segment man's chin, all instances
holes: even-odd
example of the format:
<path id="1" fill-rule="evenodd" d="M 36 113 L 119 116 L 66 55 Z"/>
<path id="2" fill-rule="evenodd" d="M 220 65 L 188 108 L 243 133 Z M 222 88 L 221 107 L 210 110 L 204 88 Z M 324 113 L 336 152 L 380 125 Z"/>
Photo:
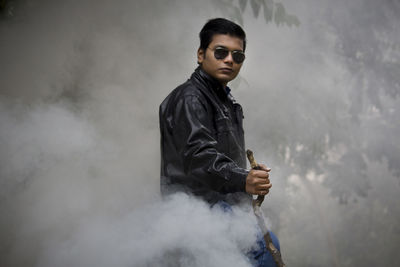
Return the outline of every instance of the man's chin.
<path id="1" fill-rule="evenodd" d="M 219 76 L 215 78 L 222 84 L 226 84 L 225 85 L 229 82 L 233 80 L 236 77 L 232 77 L 231 75 L 217 75 Z"/>

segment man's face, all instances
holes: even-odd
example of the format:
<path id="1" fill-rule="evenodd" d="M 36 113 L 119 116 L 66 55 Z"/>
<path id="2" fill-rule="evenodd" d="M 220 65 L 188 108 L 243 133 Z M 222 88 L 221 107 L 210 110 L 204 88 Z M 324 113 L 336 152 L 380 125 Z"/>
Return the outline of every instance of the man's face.
<path id="1" fill-rule="evenodd" d="M 199 49 L 197 54 L 198 58 L 198 62 L 200 63 L 203 70 L 211 76 L 218 80 L 222 85 L 226 86 L 228 82 L 234 79 L 238 74 L 243 63 L 237 64 L 232 58 L 232 53 L 230 53 L 223 59 L 216 59 L 214 55 L 215 49 L 221 47 L 229 50 L 230 51 L 243 51 L 243 41 L 239 38 L 224 34 L 215 34 L 212 39 L 212 40 L 207 49 Z"/>

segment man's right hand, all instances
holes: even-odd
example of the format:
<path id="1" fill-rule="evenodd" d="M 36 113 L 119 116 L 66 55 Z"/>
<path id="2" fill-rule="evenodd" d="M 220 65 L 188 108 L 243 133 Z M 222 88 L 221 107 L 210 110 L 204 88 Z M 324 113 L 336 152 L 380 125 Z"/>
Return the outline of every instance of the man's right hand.
<path id="1" fill-rule="evenodd" d="M 271 169 L 267 168 L 265 165 L 261 164 L 258 165 L 261 167 L 261 170 L 257 170 L 253 169 L 251 170 L 246 178 L 246 184 L 245 189 L 247 193 L 254 195 L 264 195 L 268 194 L 269 190 L 272 186 L 269 179 L 269 173 Z"/>

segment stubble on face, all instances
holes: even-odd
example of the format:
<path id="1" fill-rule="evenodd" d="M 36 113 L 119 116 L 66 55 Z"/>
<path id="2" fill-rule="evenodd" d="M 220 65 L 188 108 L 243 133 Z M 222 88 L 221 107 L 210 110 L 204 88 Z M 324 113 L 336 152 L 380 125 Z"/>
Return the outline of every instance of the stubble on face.
<path id="1" fill-rule="evenodd" d="M 214 52 L 215 48 L 220 47 L 226 48 L 230 51 L 238 50 L 243 51 L 243 40 L 237 37 L 225 34 L 215 34 L 212 39 L 207 49 L 203 49 L 199 48 L 197 55 L 198 57 L 198 61 L 204 71 L 217 80 L 225 87 L 227 83 L 234 79 L 238 74 L 243 63 L 239 64 L 235 63 L 232 58 L 232 54 L 230 52 L 227 57 L 219 60 L 214 57 Z"/>

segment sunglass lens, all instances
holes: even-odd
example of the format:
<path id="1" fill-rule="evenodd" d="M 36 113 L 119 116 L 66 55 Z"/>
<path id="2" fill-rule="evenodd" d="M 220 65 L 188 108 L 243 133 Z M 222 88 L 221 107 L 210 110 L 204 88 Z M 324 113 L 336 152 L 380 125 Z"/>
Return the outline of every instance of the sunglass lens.
<path id="1" fill-rule="evenodd" d="M 234 61 L 238 64 L 242 63 L 245 59 L 245 54 L 241 52 L 234 52 L 233 54 L 232 52 L 232 57 Z"/>
<path id="2" fill-rule="evenodd" d="M 218 49 L 215 49 L 214 54 L 215 58 L 219 60 L 226 58 L 229 52 L 229 50 L 224 49 L 220 48 L 216 48 Z"/>
<path id="3" fill-rule="evenodd" d="M 229 50 L 222 48 L 218 48 L 214 50 L 214 55 L 217 60 L 225 59 L 228 55 L 229 54 Z M 232 54 L 233 61 L 238 64 L 242 63 L 245 59 L 245 55 L 243 52 L 239 51 L 233 51 Z"/>

